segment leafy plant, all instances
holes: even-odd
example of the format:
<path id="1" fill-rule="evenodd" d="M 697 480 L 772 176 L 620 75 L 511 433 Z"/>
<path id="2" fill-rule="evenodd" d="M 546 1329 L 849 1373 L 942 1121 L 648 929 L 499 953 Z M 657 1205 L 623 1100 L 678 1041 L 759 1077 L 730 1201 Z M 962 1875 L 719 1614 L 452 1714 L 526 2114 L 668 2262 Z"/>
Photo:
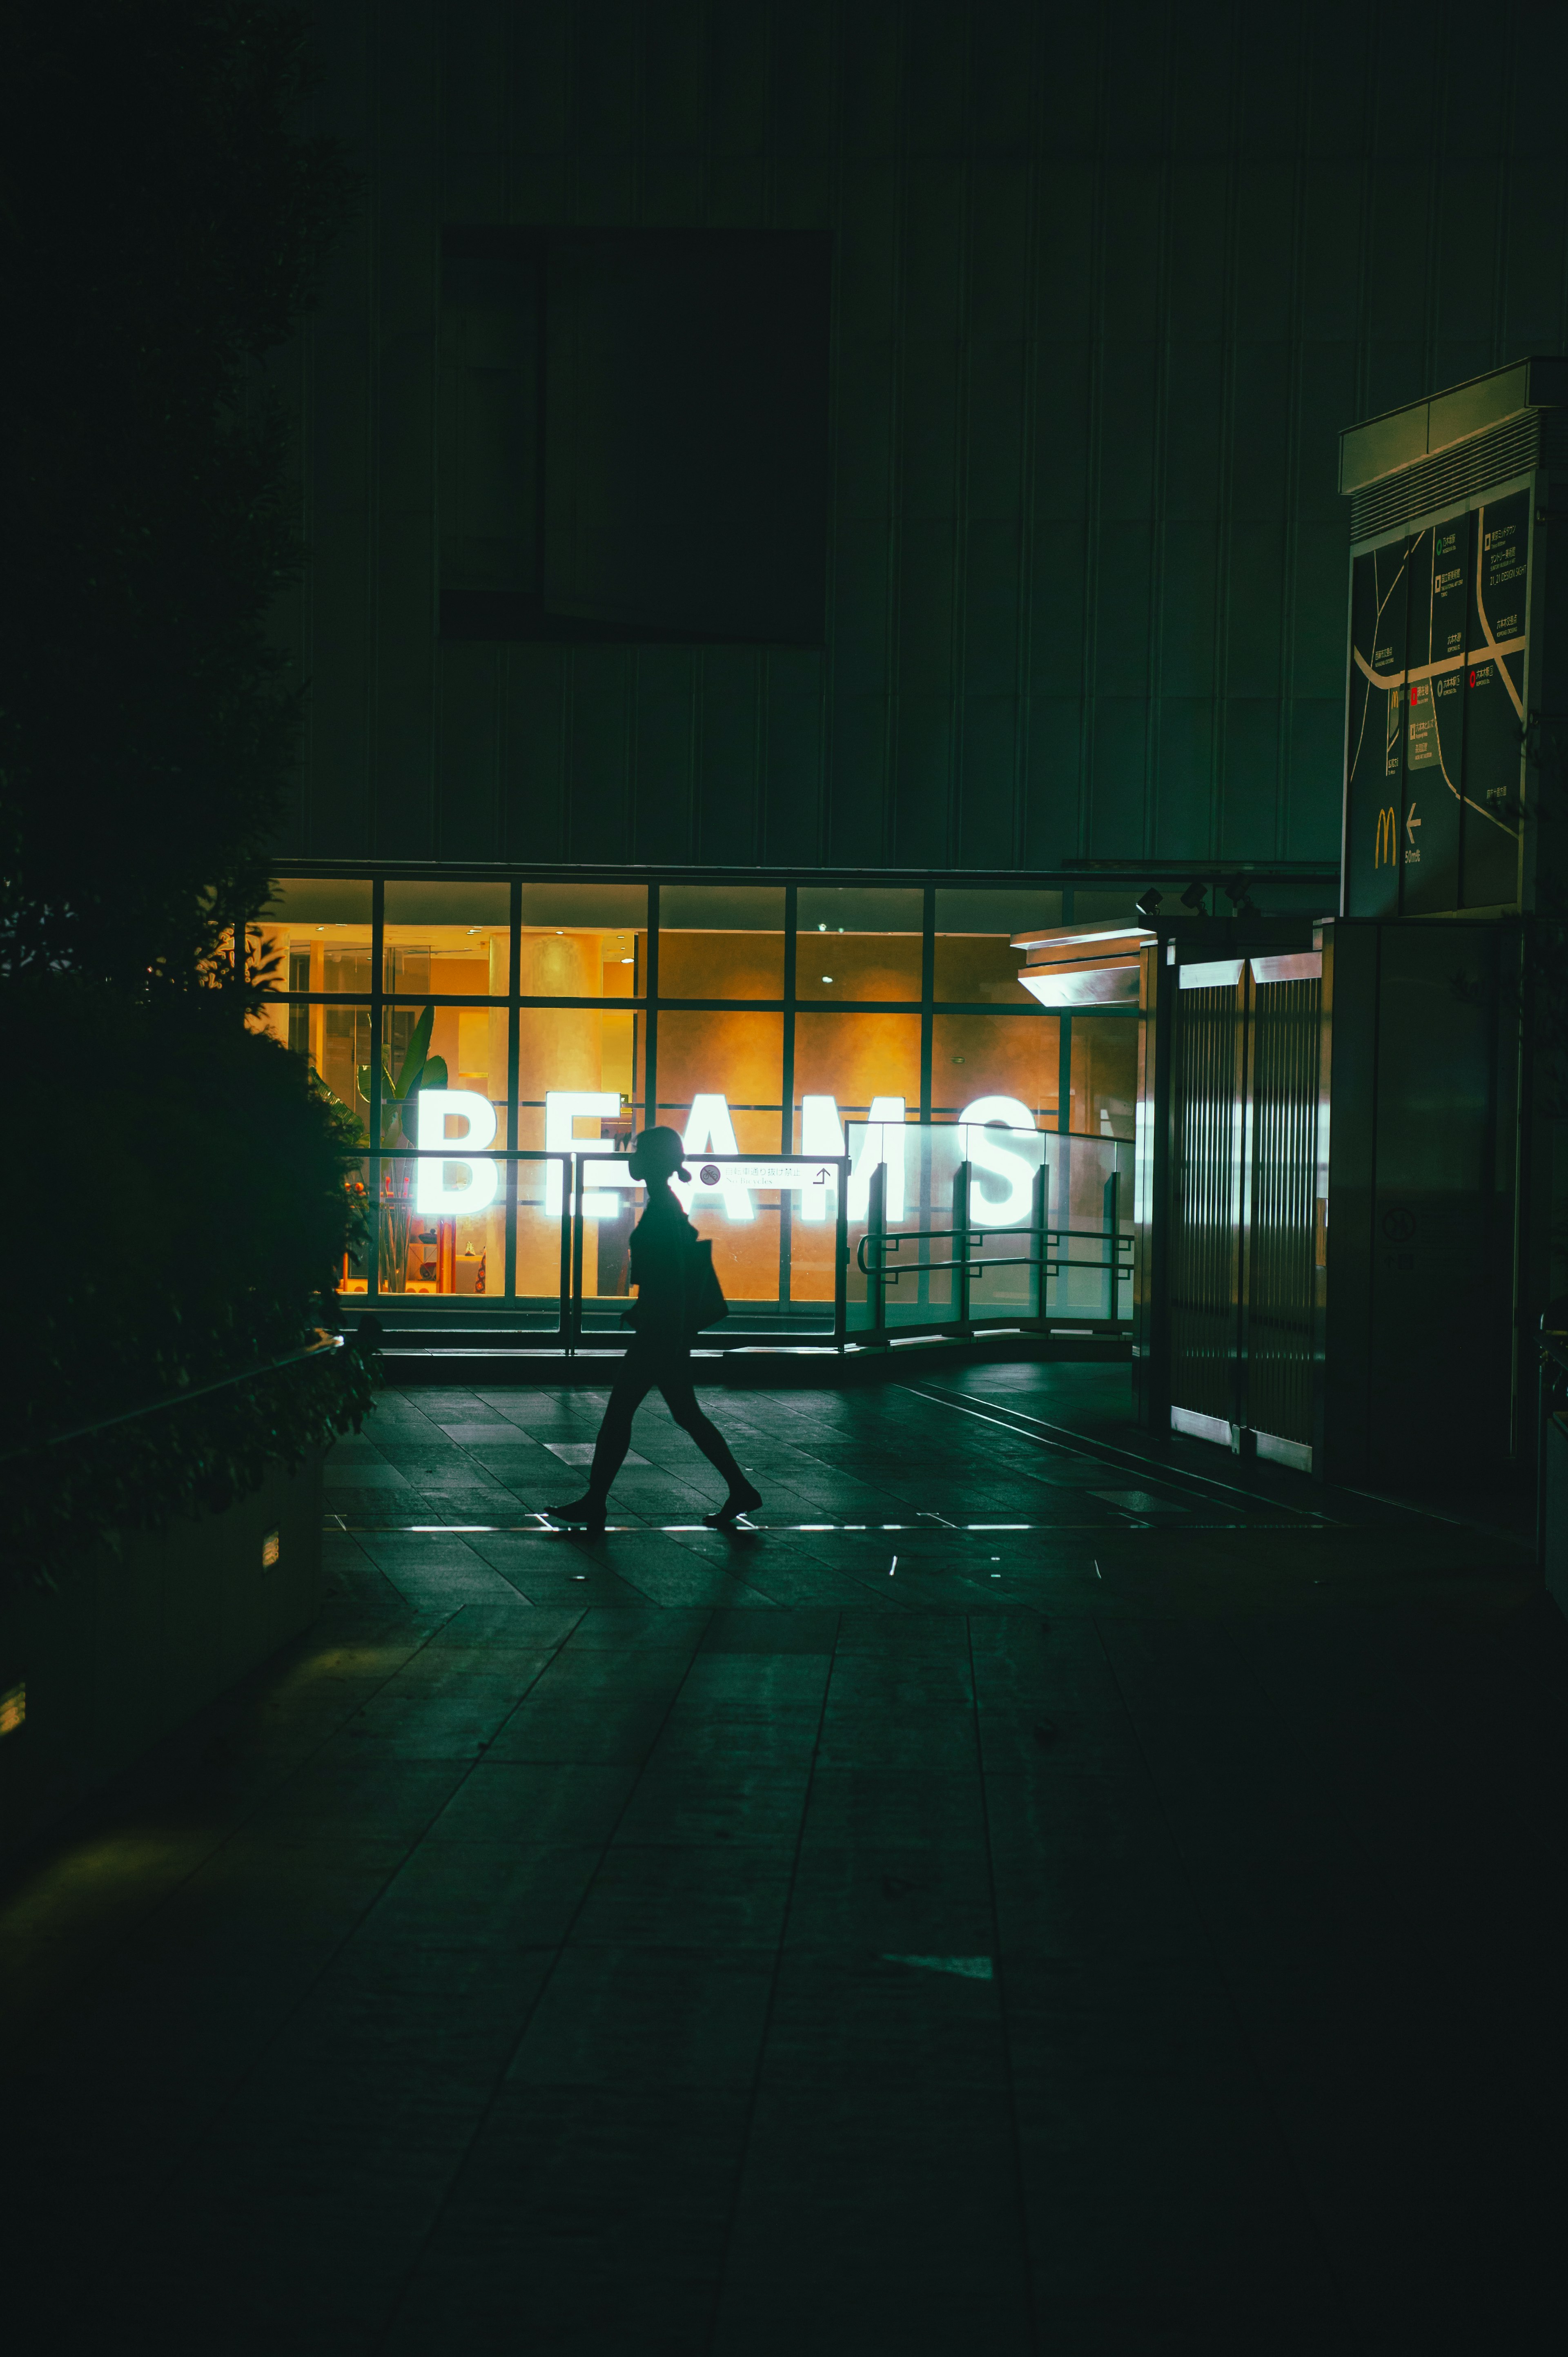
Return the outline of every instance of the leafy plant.
<path id="1" fill-rule="evenodd" d="M 384 1056 L 381 1064 L 380 1144 L 383 1154 L 414 1149 L 418 1144 L 417 1096 L 424 1088 L 445 1089 L 449 1085 L 446 1059 L 429 1054 L 435 1015 L 434 1005 L 425 1005 L 395 1073 Z M 412 1239 L 416 1163 L 400 1161 L 381 1164 L 380 1237 L 378 1257 L 380 1290 L 398 1293 L 405 1289 L 408 1250 Z M 368 1103 L 371 1099 L 371 1070 L 368 1066 L 358 1068 L 360 1094 Z"/>

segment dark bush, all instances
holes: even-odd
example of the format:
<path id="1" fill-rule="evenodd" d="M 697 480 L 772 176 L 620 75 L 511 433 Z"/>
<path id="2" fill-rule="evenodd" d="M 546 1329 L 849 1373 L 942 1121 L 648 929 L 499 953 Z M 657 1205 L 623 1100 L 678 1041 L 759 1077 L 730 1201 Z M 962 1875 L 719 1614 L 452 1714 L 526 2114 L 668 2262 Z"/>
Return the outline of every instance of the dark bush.
<path id="1" fill-rule="evenodd" d="M 46 1573 L 96 1540 L 230 1501 L 363 1413 L 370 1369 L 351 1346 L 305 1359 L 342 1254 L 362 1225 L 346 1118 L 297 1058 L 252 1028 L 257 991 L 223 966 L 223 942 L 265 898 L 268 854 L 295 758 L 301 683 L 290 672 L 277 604 L 304 563 L 299 502 L 270 360 L 296 327 L 350 190 L 341 152 L 302 127 L 310 25 L 304 10 L 268 0 L 57 0 L 0 18 L 0 296 L 8 331 L 0 423 L 0 1012 L 10 1122 L 0 1200 L 10 1252 L 4 1378 L 7 1500 L 0 1561 Z"/>
<path id="2" fill-rule="evenodd" d="M 155 1526 L 178 1511 L 220 1508 L 253 1487 L 269 1461 L 290 1458 L 360 1418 L 369 1398 L 370 1365 L 352 1344 L 247 1383 L 203 1388 L 301 1351 L 316 1338 L 343 1253 L 360 1247 L 365 1220 L 352 1122 L 294 1053 L 243 1023 L 233 993 L 194 992 L 139 1002 L 59 979 L 43 989 L 6 993 L 11 1027 L 5 1066 L 14 1131 L 0 1201 L 14 1253 L 4 1379 L 7 1510 L 0 1547 L 14 1569 L 47 1570 L 89 1542 L 127 1528 Z M 128 1419 L 124 1414 L 183 1394 L 188 1401 Z"/>
<path id="3" fill-rule="evenodd" d="M 276 610 L 303 561 L 300 503 L 268 361 L 295 328 L 348 200 L 349 174 L 337 146 L 299 128 L 309 81 L 306 15 L 270 0 L 54 0 L 0 15 L 0 303 L 8 350 L 0 401 L 0 955 L 14 970 L 68 965 L 139 988 L 149 971 L 186 982 L 228 919 L 252 910 L 266 889 L 268 849 L 296 751 L 298 694 Z"/>

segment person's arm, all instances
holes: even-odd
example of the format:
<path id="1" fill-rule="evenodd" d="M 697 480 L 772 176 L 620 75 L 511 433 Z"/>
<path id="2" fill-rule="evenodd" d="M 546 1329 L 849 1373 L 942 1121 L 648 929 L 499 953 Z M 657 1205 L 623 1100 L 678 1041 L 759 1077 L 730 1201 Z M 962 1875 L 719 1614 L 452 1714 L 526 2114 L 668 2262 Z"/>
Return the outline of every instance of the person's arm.
<path id="1" fill-rule="evenodd" d="M 633 1269 L 639 1286 L 638 1328 L 640 1332 L 657 1331 L 671 1337 L 682 1333 L 685 1306 L 684 1265 L 688 1224 L 677 1205 L 662 1215 L 646 1213 L 632 1239 Z"/>

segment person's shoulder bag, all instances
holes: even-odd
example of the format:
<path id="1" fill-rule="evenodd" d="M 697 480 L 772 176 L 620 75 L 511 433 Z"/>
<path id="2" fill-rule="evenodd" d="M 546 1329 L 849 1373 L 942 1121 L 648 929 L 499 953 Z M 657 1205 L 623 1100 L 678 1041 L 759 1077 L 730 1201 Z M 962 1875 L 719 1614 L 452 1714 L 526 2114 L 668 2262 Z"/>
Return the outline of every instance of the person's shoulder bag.
<path id="1" fill-rule="evenodd" d="M 713 1243 L 693 1233 L 687 1246 L 689 1258 L 686 1282 L 687 1322 L 690 1331 L 696 1332 L 721 1322 L 728 1314 L 727 1303 L 713 1265 Z"/>

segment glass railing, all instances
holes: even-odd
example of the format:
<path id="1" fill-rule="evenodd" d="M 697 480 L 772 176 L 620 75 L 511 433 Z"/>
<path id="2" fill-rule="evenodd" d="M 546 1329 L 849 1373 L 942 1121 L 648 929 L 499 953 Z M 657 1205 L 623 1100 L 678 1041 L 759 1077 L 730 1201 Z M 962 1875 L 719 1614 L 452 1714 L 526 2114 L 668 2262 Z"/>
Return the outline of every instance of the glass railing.
<path id="1" fill-rule="evenodd" d="M 708 1340 L 724 1343 L 767 1339 L 830 1345 L 882 1340 L 901 1333 L 1071 1324 L 1101 1330 L 1132 1319 L 1133 1147 L 1128 1142 L 998 1127 L 849 1123 L 844 1156 L 692 1156 L 692 1184 L 676 1189 L 700 1232 L 710 1243 L 730 1315 Z M 372 1311 L 403 1328 L 458 1324 L 575 1347 L 619 1339 L 632 1298 L 628 1240 L 644 1199 L 620 1156 L 498 1148 L 461 1153 L 465 1140 L 419 1152 L 365 1157 L 361 1178 L 373 1215 L 369 1249 L 342 1271 L 338 1298 L 345 1312 Z"/>
<path id="2" fill-rule="evenodd" d="M 846 1331 L 853 1337 L 1068 1322 L 1097 1329 L 1124 1326 L 1133 1318 L 1133 1147 L 1129 1141 L 987 1126 L 850 1124 L 845 1135 L 849 1150 Z"/>
<path id="3" fill-rule="evenodd" d="M 403 1329 L 456 1327 L 514 1333 L 531 1342 L 563 1340 L 568 1348 L 622 1339 L 631 1302 L 629 1237 L 645 1200 L 621 1154 L 468 1147 L 467 1139 L 426 1150 L 365 1157 L 360 1178 L 371 1209 L 371 1242 L 339 1275 L 338 1301 L 345 1313 L 372 1313 Z M 850 1164 L 843 1157 L 693 1155 L 690 1181 L 674 1189 L 712 1250 L 730 1313 L 713 1340 L 784 1339 L 832 1346 L 844 1338 L 847 1245 L 840 1205 Z"/>

